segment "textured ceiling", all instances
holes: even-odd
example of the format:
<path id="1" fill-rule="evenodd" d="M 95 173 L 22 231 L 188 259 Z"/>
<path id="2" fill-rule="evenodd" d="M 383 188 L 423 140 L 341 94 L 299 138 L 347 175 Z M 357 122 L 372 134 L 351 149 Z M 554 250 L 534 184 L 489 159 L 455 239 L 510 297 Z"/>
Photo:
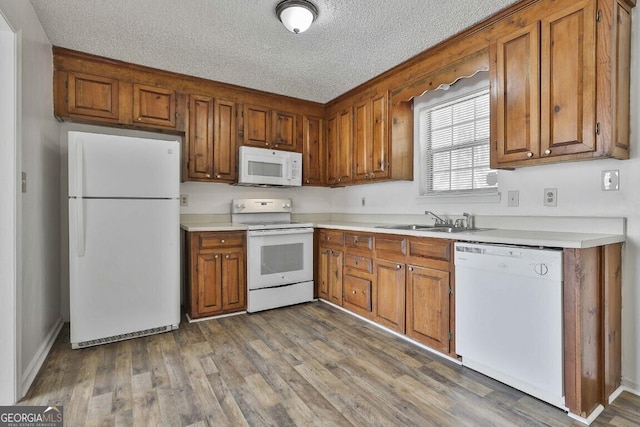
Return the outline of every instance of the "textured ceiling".
<path id="1" fill-rule="evenodd" d="M 281 0 L 30 0 L 52 44 L 124 61 L 324 103 L 517 1 L 511 0 L 312 0 L 319 10 L 318 18 L 307 32 L 298 35 L 288 32 L 275 17 L 275 6 Z"/>

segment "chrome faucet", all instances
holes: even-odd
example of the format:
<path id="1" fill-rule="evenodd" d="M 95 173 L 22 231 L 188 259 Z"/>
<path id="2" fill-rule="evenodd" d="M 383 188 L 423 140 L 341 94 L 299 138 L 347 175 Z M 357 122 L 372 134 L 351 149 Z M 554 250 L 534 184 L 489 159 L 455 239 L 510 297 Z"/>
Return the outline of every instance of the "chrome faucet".
<path id="1" fill-rule="evenodd" d="M 474 216 L 468 213 L 463 213 L 464 218 L 465 216 L 466 224 L 466 228 L 469 229 L 473 229 L 474 227 Z"/>
<path id="2" fill-rule="evenodd" d="M 430 215 L 434 217 L 436 221 L 435 220 L 435 225 L 437 226 L 442 225 L 446 225 L 450 223 L 450 221 L 443 219 L 434 213 L 430 211 L 425 211 L 425 215 Z"/>

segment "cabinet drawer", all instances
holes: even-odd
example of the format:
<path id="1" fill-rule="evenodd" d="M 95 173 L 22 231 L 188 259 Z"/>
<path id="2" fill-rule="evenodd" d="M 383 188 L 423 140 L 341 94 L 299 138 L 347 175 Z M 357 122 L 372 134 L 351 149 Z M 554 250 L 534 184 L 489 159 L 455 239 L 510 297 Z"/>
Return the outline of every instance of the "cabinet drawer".
<path id="1" fill-rule="evenodd" d="M 344 232 L 335 230 L 331 230 L 321 229 L 319 236 L 321 244 L 331 244 L 341 246 L 344 244 Z"/>
<path id="2" fill-rule="evenodd" d="M 372 289 L 372 281 L 349 275 L 345 275 L 343 278 L 343 305 L 350 305 L 365 311 L 366 312 L 372 312 L 372 297 L 371 293 Z"/>
<path id="3" fill-rule="evenodd" d="M 245 232 L 230 232 L 228 233 L 200 233 L 199 238 L 199 245 L 200 249 L 221 248 L 228 247 L 243 246 L 245 242 Z"/>
<path id="4" fill-rule="evenodd" d="M 368 250 L 372 250 L 373 246 L 373 236 L 368 234 L 346 233 L 345 236 L 345 244 L 347 247 Z"/>
<path id="5" fill-rule="evenodd" d="M 345 266 L 346 268 L 368 273 L 373 273 L 373 263 L 372 259 L 367 257 L 350 254 L 346 254 L 345 259 Z"/>
<path id="6" fill-rule="evenodd" d="M 377 235 L 374 243 L 376 255 L 376 258 L 380 258 L 402 262 L 404 263 L 407 252 L 407 237 L 399 235 Z"/>
<path id="7" fill-rule="evenodd" d="M 423 266 L 437 268 L 443 270 L 448 270 L 451 259 L 451 251 L 452 241 L 442 239 L 420 238 L 412 238 L 409 240 L 408 263 Z"/>

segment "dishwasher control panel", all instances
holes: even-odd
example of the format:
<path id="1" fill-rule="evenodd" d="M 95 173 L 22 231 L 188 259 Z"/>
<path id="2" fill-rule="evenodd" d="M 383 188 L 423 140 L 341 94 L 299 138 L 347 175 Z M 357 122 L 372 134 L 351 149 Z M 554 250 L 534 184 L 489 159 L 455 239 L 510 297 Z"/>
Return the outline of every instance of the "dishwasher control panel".
<path id="1" fill-rule="evenodd" d="M 562 269 L 562 250 L 552 249 L 543 249 L 528 247 L 498 245 L 478 244 L 459 242 L 455 244 L 455 266 L 465 265 L 471 267 L 502 272 L 510 274 L 554 280 L 562 280 L 563 276 Z"/>

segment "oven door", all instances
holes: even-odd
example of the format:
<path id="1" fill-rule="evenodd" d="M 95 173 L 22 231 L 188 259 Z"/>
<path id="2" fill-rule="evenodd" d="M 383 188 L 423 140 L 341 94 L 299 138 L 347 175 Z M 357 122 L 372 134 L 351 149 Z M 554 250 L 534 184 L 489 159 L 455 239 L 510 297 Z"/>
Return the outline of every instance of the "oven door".
<path id="1" fill-rule="evenodd" d="M 290 228 L 292 229 L 262 230 L 252 230 L 248 232 L 248 290 L 286 285 L 313 280 L 313 228 Z"/>

